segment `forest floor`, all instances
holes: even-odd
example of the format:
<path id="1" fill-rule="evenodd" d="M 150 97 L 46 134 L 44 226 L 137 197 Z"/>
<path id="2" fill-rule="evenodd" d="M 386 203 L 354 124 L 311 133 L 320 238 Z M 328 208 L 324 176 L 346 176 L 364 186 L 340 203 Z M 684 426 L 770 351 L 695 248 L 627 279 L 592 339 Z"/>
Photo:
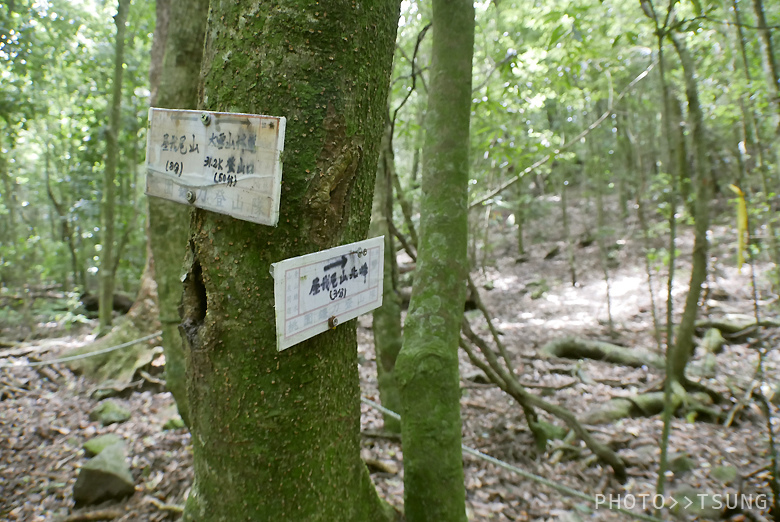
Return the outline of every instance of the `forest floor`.
<path id="1" fill-rule="evenodd" d="M 629 396 L 657 387 L 663 375 L 653 368 L 631 368 L 599 361 L 540 358 L 539 350 L 547 341 L 572 336 L 657 351 L 639 230 L 630 226 L 610 241 L 616 245 L 610 277 L 614 333 L 609 332 L 604 281 L 597 244 L 576 248 L 577 286 L 571 286 L 565 244 L 541 235 L 549 229 L 530 234 L 527 261 L 518 263 L 512 229 L 497 218 L 491 231 L 491 264 L 472 273 L 510 352 L 515 374 L 535 392 L 579 415 L 615 397 Z M 88 508 L 82 511 L 115 510 L 116 521 L 176 520 L 180 515 L 160 504 L 182 505 L 192 483 L 190 435 L 184 429 L 163 431 L 162 427 L 172 414 L 171 394 L 158 390 L 138 391 L 118 400 L 134 412 L 130 421 L 102 427 L 87 416 L 97 402 L 89 397 L 95 385 L 59 366 L 0 368 L 0 519 L 30 521 L 65 520 L 75 514 L 71 491 L 84 461 L 83 442 L 98 434 L 116 433 L 126 441 L 137 493 L 120 504 Z M 629 481 L 621 486 L 578 440 L 569 445 L 553 439 L 544 451 L 537 450 L 518 404 L 494 386 L 482 383 L 478 373 L 461 350 L 463 443 L 517 467 L 590 495 L 624 495 L 633 495 L 640 508 L 643 494 L 654 494 L 659 461 L 662 424 L 660 416 L 624 419 L 610 424 L 589 427 L 598 439 L 610 445 L 628 464 Z M 770 506 L 768 441 L 765 418 L 757 404 L 746 406 L 731 427 L 685 418 L 673 419 L 669 448 L 678 470 L 668 473 L 667 491 L 752 495 L 753 507 L 740 513 L 731 511 L 722 518 L 764 520 Z M 554 520 L 572 522 L 583 520 L 630 520 L 627 516 L 575 499 L 467 454 L 464 459 L 469 520 Z M 725 222 L 713 228 L 712 267 L 700 317 L 720 317 L 727 313 L 753 314 L 753 300 L 749 269 L 735 269 L 735 234 Z M 395 506 L 403 506 L 403 462 L 400 442 L 366 435 L 363 439 L 363 458 L 382 462 L 381 470 L 372 467 L 372 476 L 381 495 Z M 40 324 L 38 330 L 45 338 L 31 340 L 11 349 L 0 349 L 0 363 L 51 359 L 92 340 L 89 323 L 67 335 L 56 325 Z M 734 390 L 747 390 L 755 373 L 757 353 L 750 345 L 731 343 L 717 357 L 717 374 L 702 381 L 730 399 Z M 362 395 L 379 401 L 370 315 L 360 317 L 358 335 Z M 676 314 L 679 318 L 686 291 L 691 238 L 685 229 L 677 247 L 683 252 L 674 288 Z M 756 266 L 760 304 L 777 314 L 777 297 L 768 291 L 763 265 Z M 780 382 L 780 351 L 770 349 L 765 361 L 766 382 Z M 382 428 L 382 415 L 363 403 L 362 428 L 368 433 Z M 486 322 L 477 310 L 466 313 L 475 331 L 488 338 Z M 665 296 L 665 270 L 654 273 L 655 296 Z M 737 470 L 730 479 L 712 472 L 725 467 Z M 676 517 L 701 520 L 705 516 L 682 510 Z M 769 331 L 771 348 L 777 347 L 778 331 Z M 655 297 L 658 317 L 663 317 L 662 298 Z M 557 245 L 562 253 L 551 259 L 543 259 Z M 560 421 L 542 413 L 542 418 L 561 427 Z M 560 447 L 562 458 L 551 459 Z M 531 295 L 542 286 L 548 290 Z"/>

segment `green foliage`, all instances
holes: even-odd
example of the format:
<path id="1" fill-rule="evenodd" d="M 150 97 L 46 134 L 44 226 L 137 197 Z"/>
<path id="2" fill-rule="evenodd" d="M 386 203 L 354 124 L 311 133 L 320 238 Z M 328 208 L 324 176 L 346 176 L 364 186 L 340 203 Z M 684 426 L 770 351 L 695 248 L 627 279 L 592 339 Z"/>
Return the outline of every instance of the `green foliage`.
<path id="1" fill-rule="evenodd" d="M 522 212 L 523 221 L 549 215 L 551 207 L 540 197 L 559 193 L 562 182 L 567 181 L 571 197 L 591 197 L 597 187 L 610 197 L 627 185 L 636 191 L 637 171 L 635 151 L 640 151 L 647 183 L 642 195 L 650 224 L 670 218 L 672 184 L 685 185 L 678 177 L 678 159 L 666 147 L 658 63 L 619 103 L 616 96 L 659 56 L 655 28 L 638 2 L 587 0 L 580 2 L 524 2 L 510 1 L 478 3 L 472 93 L 470 198 L 472 202 L 519 175 L 520 190 L 507 190 L 492 197 L 486 203 Z M 0 4 L 0 286 L 16 288 L 24 284 L 62 284 L 66 290 L 96 286 L 101 251 L 99 214 L 113 48 L 115 2 L 95 0 L 19 0 Z M 708 159 L 715 167 L 719 190 L 734 182 L 745 190 L 751 228 L 764 256 L 771 255 L 766 226 L 780 227 L 777 209 L 776 109 L 766 82 L 752 9 L 740 2 L 741 35 L 737 33 L 732 5 L 693 0 L 675 4 L 675 18 L 666 29 L 685 42 L 696 62 L 700 100 L 707 129 Z M 118 181 L 117 242 L 122 244 L 116 275 L 121 289 L 133 292 L 144 263 L 145 206 L 142 190 L 150 50 L 155 14 L 152 2 L 133 3 L 128 28 Z M 430 5 L 411 0 L 402 4 L 389 107 L 395 119 L 394 146 L 401 190 L 410 204 L 412 224 L 418 226 L 419 176 L 430 80 L 430 34 L 420 37 L 430 20 Z M 673 102 L 680 106 L 677 143 L 691 141 L 682 71 L 669 43 L 665 47 L 665 69 Z M 582 140 L 572 140 L 608 109 L 612 101 L 615 111 Z M 780 4 L 765 3 L 768 25 L 780 25 Z M 392 217 L 397 227 L 409 235 L 399 206 Z M 529 173 L 522 171 L 548 154 L 555 156 Z M 665 6 L 656 3 L 659 24 L 663 24 Z M 693 162 L 690 146 L 681 161 L 690 166 Z M 665 224 L 652 232 L 660 238 L 667 233 Z M 762 172 L 769 178 L 766 188 L 758 181 Z M 693 223 L 686 208 L 680 222 Z"/>
<path id="2" fill-rule="evenodd" d="M 94 0 L 78 2 L 55 0 L 47 2 L 18 1 L 0 6 L 0 167 L 3 197 L 0 206 L 4 224 L 0 228 L 0 284 L 12 287 L 24 283 L 58 283 L 68 287 L 92 286 L 99 259 L 99 179 L 102 174 L 113 41 L 112 17 L 115 6 Z M 117 209 L 120 237 L 126 235 L 126 248 L 119 264 L 119 280 L 134 288 L 144 261 L 143 207 L 140 203 L 142 180 L 140 166 L 143 160 L 148 89 L 149 48 L 154 24 L 154 3 L 136 3 L 131 13 L 126 64 L 127 90 L 120 143 L 121 153 L 119 183 L 120 204 Z"/>

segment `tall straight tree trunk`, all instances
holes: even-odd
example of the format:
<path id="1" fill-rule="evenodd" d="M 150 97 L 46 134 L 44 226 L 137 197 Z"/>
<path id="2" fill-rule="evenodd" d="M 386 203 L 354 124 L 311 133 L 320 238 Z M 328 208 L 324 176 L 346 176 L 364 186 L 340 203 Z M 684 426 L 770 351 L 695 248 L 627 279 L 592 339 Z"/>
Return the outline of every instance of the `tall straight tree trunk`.
<path id="1" fill-rule="evenodd" d="M 281 203 L 278 227 L 263 226 L 198 209 L 193 211 L 187 257 L 183 304 L 187 381 L 194 460 L 194 484 L 185 509 L 185 521 L 385 521 L 392 515 L 380 500 L 360 456 L 360 404 L 355 320 L 347 322 L 279 353 L 276 348 L 274 283 L 269 271 L 272 263 L 365 238 L 368 229 L 379 146 L 382 133 L 399 11 L 399 0 L 378 0 L 369 4 L 340 0 L 317 6 L 303 0 L 249 1 L 239 2 L 211 1 L 203 59 L 201 101 L 203 110 L 279 115 L 287 118 Z"/>
<path id="2" fill-rule="evenodd" d="M 376 358 L 379 393 L 383 406 L 395 412 L 401 411 L 400 395 L 395 374 L 396 360 L 402 345 L 401 300 L 396 287 L 396 255 L 395 242 L 388 223 L 392 218 L 393 199 L 392 172 L 394 168 L 394 155 L 392 147 L 392 127 L 389 121 L 385 124 L 385 130 L 381 143 L 379 161 L 376 175 L 370 235 L 375 237 L 384 235 L 385 250 L 384 254 L 383 305 L 373 312 L 373 329 Z M 384 415 L 384 430 L 394 433 L 400 433 L 401 428 L 400 422 L 392 416 Z"/>
<path id="3" fill-rule="evenodd" d="M 474 30 L 474 8 L 472 2 L 465 0 L 433 0 L 433 37 L 426 139 L 423 161 L 420 242 L 412 296 L 404 334 L 404 345 L 395 366 L 401 391 L 405 478 L 405 510 L 408 521 L 466 521 L 461 448 L 460 391 L 458 365 L 459 334 L 463 315 L 468 268 L 467 253 L 467 193 L 469 162 L 469 131 Z"/>
<path id="4" fill-rule="evenodd" d="M 759 29 L 758 30 L 762 61 L 768 90 L 768 96 L 772 109 L 772 119 L 773 127 L 776 137 L 780 138 L 780 75 L 774 55 L 774 51 L 771 31 L 767 23 L 763 5 L 763 0 L 753 0 L 754 11 Z"/>
<path id="5" fill-rule="evenodd" d="M 693 353 L 694 345 L 695 320 L 698 312 L 698 301 L 701 294 L 701 287 L 706 279 L 708 268 L 708 246 L 707 231 L 709 227 L 710 213 L 709 207 L 713 193 L 711 168 L 707 157 L 705 132 L 695 76 L 695 65 L 683 41 L 673 33 L 669 34 L 680 58 L 684 75 L 695 157 L 695 181 L 696 199 L 694 205 L 695 232 L 692 256 L 693 260 L 688 292 L 683 313 L 678 330 L 674 350 L 671 355 L 670 368 L 671 373 L 668 377 L 680 383 L 685 383 L 685 368 Z"/>
<path id="6" fill-rule="evenodd" d="M 3 151 L 10 151 L 13 146 L 13 142 L 4 144 L 3 136 L 0 134 L 0 183 L 2 183 L 2 202 L 5 207 L 5 215 L 0 224 L 0 244 L 3 245 L 6 252 L 15 249 L 14 244 L 17 240 L 16 225 L 16 206 L 17 204 L 15 194 L 16 183 L 9 170 L 9 163 L 6 157 L 8 153 Z M 7 266 L 0 274 L 0 283 L 7 283 L 14 278 L 9 277 L 8 268 L 16 265 L 15 261 L 4 259 L 7 263 L 2 264 Z"/>
<path id="7" fill-rule="evenodd" d="M 175 399 L 179 413 L 186 424 L 190 425 L 185 378 L 185 359 L 179 327 L 181 319 L 179 311 L 182 295 L 181 277 L 189 229 L 189 209 L 181 204 L 153 197 L 149 201 L 149 241 L 155 261 L 155 274 L 158 290 L 160 321 L 163 333 L 163 345 L 166 361 L 166 384 Z M 209 0 L 169 0 L 167 23 L 164 50 L 154 106 L 166 108 L 193 109 L 198 106 L 198 82 L 202 60 L 209 5 Z"/>
<path id="8" fill-rule="evenodd" d="M 773 149 L 775 153 L 775 176 L 771 176 L 766 170 L 762 168 L 762 184 L 765 197 L 769 197 L 770 187 L 775 186 L 780 172 L 780 73 L 775 58 L 771 31 L 767 23 L 763 7 L 763 0 L 753 0 L 754 11 L 759 29 L 759 39 L 763 66 L 768 96 L 770 102 L 773 137 Z M 775 263 L 780 263 L 780 251 L 778 247 L 778 240 L 775 236 L 775 231 L 770 218 L 768 232 L 771 236 L 770 241 Z M 778 209 L 770 203 L 770 215 Z M 741 37 L 741 26 L 737 26 Z M 739 9 L 734 9 L 736 15 Z"/>
<path id="9" fill-rule="evenodd" d="M 118 10 L 115 17 L 116 31 L 114 74 L 112 89 L 112 98 L 109 125 L 106 135 L 106 157 L 101 206 L 101 239 L 102 249 L 100 255 L 100 284 L 99 317 L 100 330 L 102 334 L 107 333 L 112 321 L 114 282 L 114 269 L 115 194 L 116 190 L 115 183 L 119 152 L 118 140 L 121 112 L 124 51 L 126 23 L 131 0 L 118 0 Z"/>

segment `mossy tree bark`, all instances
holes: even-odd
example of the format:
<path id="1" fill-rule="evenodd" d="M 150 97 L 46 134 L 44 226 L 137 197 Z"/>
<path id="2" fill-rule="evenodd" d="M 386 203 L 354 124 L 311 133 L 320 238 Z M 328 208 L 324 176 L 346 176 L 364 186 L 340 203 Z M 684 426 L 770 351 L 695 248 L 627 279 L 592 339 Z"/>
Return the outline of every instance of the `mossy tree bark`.
<path id="1" fill-rule="evenodd" d="M 273 281 L 268 270 L 274 262 L 364 238 L 367 231 L 399 12 L 399 0 L 380 0 L 358 4 L 344 0 L 321 5 L 313 1 L 287 0 L 272 3 L 250 0 L 244 2 L 212 1 L 206 33 L 202 75 L 201 105 L 206 110 L 269 114 L 287 117 L 280 219 L 277 228 L 262 226 L 201 210 L 193 211 L 187 257 L 182 329 L 184 333 L 195 481 L 184 512 L 185 520 L 210 521 L 262 520 L 363 521 L 386 520 L 392 515 L 378 497 L 360 457 L 360 413 L 355 321 L 350 321 L 284 351 L 276 351 Z"/>
<path id="2" fill-rule="evenodd" d="M 373 329 L 376 358 L 379 393 L 383 406 L 398 413 L 401 408 L 400 395 L 395 374 L 395 364 L 402 345 L 401 300 L 397 290 L 397 274 L 395 241 L 389 227 L 389 222 L 392 218 L 393 198 L 392 173 L 394 169 L 394 156 L 392 142 L 392 127 L 388 117 L 381 143 L 379 161 L 376 175 L 370 236 L 384 236 L 385 249 L 384 257 L 383 305 L 373 312 Z M 397 419 L 388 415 L 384 415 L 384 429 L 393 433 L 400 433 L 401 425 Z"/>
<path id="3" fill-rule="evenodd" d="M 695 158 L 694 166 L 696 199 L 694 204 L 695 212 L 694 243 L 692 255 L 693 259 L 688 292 L 673 351 L 670 356 L 668 377 L 681 384 L 686 384 L 685 368 L 693 353 L 695 347 L 694 343 L 695 323 L 701 289 L 708 271 L 708 245 L 707 232 L 710 220 L 710 212 L 709 208 L 713 193 L 711 169 L 706 152 L 706 142 L 703 115 L 699 101 L 694 62 L 683 40 L 673 33 L 668 33 L 681 60 L 685 82 Z"/>
<path id="4" fill-rule="evenodd" d="M 101 335 L 107 333 L 112 322 L 114 282 L 114 261 L 113 257 L 115 224 L 115 197 L 116 191 L 115 182 L 119 151 L 118 138 L 121 113 L 124 52 L 126 25 L 131 0 L 119 0 L 117 13 L 115 17 L 116 30 L 114 70 L 111 107 L 108 128 L 106 134 L 106 156 L 101 203 L 101 245 L 99 277 L 100 281 L 99 319 Z"/>
<path id="5" fill-rule="evenodd" d="M 433 0 L 433 36 L 426 141 L 423 161 L 420 238 L 414 287 L 404 333 L 404 344 L 396 365 L 396 373 L 401 389 L 405 476 L 405 512 L 409 521 L 466 520 L 461 445 L 460 393 L 458 367 L 459 332 L 463 314 L 468 267 L 467 254 L 467 194 L 469 163 L 469 131 L 474 30 L 474 10 L 472 2 Z"/>
<path id="6" fill-rule="evenodd" d="M 181 278 L 189 230 L 189 209 L 181 204 L 153 197 L 149 201 L 149 239 L 155 262 L 155 277 L 158 289 L 160 318 L 163 334 L 163 345 L 166 361 L 166 384 L 175 399 L 179 413 L 186 424 L 190 423 L 188 410 L 185 377 L 185 358 L 178 326 L 181 321 L 179 310 L 182 294 Z M 198 104 L 198 81 L 201 67 L 209 0 L 170 0 L 167 35 L 165 39 L 165 48 L 156 100 L 152 105 L 165 108 L 194 109 Z"/>

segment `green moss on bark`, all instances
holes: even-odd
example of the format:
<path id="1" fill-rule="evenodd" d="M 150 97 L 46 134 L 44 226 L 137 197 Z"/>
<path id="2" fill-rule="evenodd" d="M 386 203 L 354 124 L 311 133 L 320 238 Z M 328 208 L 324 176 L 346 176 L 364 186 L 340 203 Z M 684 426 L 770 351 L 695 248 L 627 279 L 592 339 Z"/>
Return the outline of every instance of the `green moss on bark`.
<path id="1" fill-rule="evenodd" d="M 357 521 L 387 520 L 391 513 L 378 498 L 359 455 L 359 397 L 355 321 L 350 321 L 280 353 L 276 351 L 273 285 L 268 269 L 274 262 L 365 237 L 398 15 L 397 0 L 365 3 L 335 2 L 325 7 L 316 2 L 212 2 L 204 58 L 202 100 L 204 109 L 279 115 L 287 118 L 280 219 L 277 228 L 265 227 L 200 210 L 193 213 L 184 299 L 184 331 L 188 362 L 188 391 L 192 423 L 195 483 L 185 511 L 185 519 L 204 521 L 268 520 Z M 333 187 L 328 200 L 311 197 L 313 186 Z"/>
<path id="2" fill-rule="evenodd" d="M 466 290 L 467 263 L 467 194 L 469 163 L 469 123 L 471 103 L 471 68 L 474 32 L 474 10 L 472 2 L 433 0 L 433 41 L 426 145 L 423 165 L 420 238 L 414 287 L 405 327 L 403 347 L 396 364 L 396 374 L 401 388 L 405 476 L 405 511 L 409 521 L 466 520 L 461 447 L 460 391 L 458 369 L 459 336 Z"/>

